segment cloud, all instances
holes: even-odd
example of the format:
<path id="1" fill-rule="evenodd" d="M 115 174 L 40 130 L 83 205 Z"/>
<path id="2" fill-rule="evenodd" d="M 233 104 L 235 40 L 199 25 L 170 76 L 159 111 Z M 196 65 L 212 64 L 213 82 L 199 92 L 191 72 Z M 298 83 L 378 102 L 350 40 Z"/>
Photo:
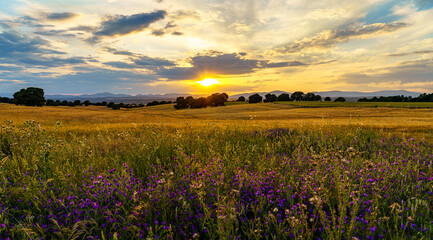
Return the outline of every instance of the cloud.
<path id="1" fill-rule="evenodd" d="M 109 47 L 102 47 L 103 50 L 111 53 L 116 55 L 120 55 L 129 56 L 128 60 L 129 62 L 122 61 L 122 62 L 117 61 L 107 62 L 104 64 L 114 67 L 119 68 L 132 69 L 136 68 L 155 69 L 165 67 L 171 67 L 176 65 L 173 62 L 163 58 L 154 58 L 142 55 L 143 54 L 134 53 L 130 51 L 123 50 L 119 50 L 115 48 Z"/>
<path id="2" fill-rule="evenodd" d="M 149 25 L 160 20 L 164 19 L 168 12 L 161 10 L 148 13 L 141 13 L 128 16 L 122 15 L 113 16 L 108 18 L 102 22 L 98 30 L 93 34 L 97 37 L 110 37 L 126 35 L 132 33 L 142 31 L 149 27 Z"/>
<path id="3" fill-rule="evenodd" d="M 265 68 L 276 68 L 307 65 L 298 61 L 291 61 L 270 63 L 268 60 L 263 60 L 249 59 L 245 58 L 246 53 L 224 53 L 216 51 L 209 51 L 207 52 L 201 53 L 189 58 L 187 60 L 191 67 L 182 67 L 164 68 L 157 71 L 157 75 L 162 79 L 169 80 L 186 80 L 197 79 L 205 76 L 234 75 L 239 75 L 250 74 Z"/>
<path id="4" fill-rule="evenodd" d="M 153 58 L 146 56 L 140 56 L 129 59 L 137 65 L 140 66 L 147 66 L 166 67 L 173 66 L 176 65 L 172 62 L 168 60 L 161 58 Z"/>
<path id="5" fill-rule="evenodd" d="M 109 52 L 116 55 L 125 55 L 129 56 L 136 55 L 135 53 L 125 50 L 119 50 L 115 48 L 109 47 L 103 47 L 102 49 L 105 51 Z"/>
<path id="6" fill-rule="evenodd" d="M 355 27 L 342 29 L 328 30 L 323 31 L 317 35 L 313 37 L 309 38 L 305 38 L 299 41 L 295 41 L 284 46 L 269 51 L 270 55 L 281 55 L 301 52 L 305 50 L 312 49 L 327 49 L 332 47 L 339 43 L 346 42 L 350 39 L 354 38 L 367 37 L 373 37 L 382 34 L 393 32 L 398 30 L 407 26 L 407 23 L 401 22 L 394 22 L 392 23 L 376 23 L 362 26 L 357 28 Z"/>
<path id="7" fill-rule="evenodd" d="M 56 30 L 52 29 L 50 30 L 45 30 L 35 31 L 34 33 L 39 35 L 46 36 L 50 36 L 67 37 L 76 37 L 76 34 L 72 34 L 65 30 Z"/>
<path id="8" fill-rule="evenodd" d="M 170 18 L 176 20 L 187 18 L 191 18 L 199 20 L 200 19 L 200 15 L 195 11 L 191 10 L 178 10 L 170 14 Z"/>
<path id="9" fill-rule="evenodd" d="M 48 41 L 43 39 L 39 37 L 28 37 L 13 31 L 4 32 L 0 33 L 0 58 L 7 58 L 14 57 L 18 55 L 23 56 L 30 54 L 40 53 L 43 54 L 63 54 L 65 53 L 60 51 L 49 49 L 50 45 Z"/>
<path id="10" fill-rule="evenodd" d="M 72 19 L 78 16 L 79 16 L 79 14 L 70 12 L 43 12 L 45 13 L 41 13 L 41 14 L 45 19 L 55 21 L 63 21 Z"/>
<path id="11" fill-rule="evenodd" d="M 56 67 L 68 65 L 81 64 L 86 63 L 86 62 L 85 58 L 81 57 L 77 57 L 63 58 L 56 57 L 36 56 L 30 56 L 32 57 L 27 57 L 19 59 L 20 62 L 29 65 L 39 66 L 46 67 Z"/>
<path id="12" fill-rule="evenodd" d="M 278 68 L 294 66 L 299 66 L 308 65 L 304 63 L 299 61 L 288 61 L 286 62 L 269 63 L 264 64 L 266 68 Z"/>
<path id="13" fill-rule="evenodd" d="M 78 26 L 74 27 L 68 29 L 71 31 L 79 31 L 90 32 L 94 32 L 96 28 L 92 26 L 79 25 L 81 26 Z"/>
<path id="14" fill-rule="evenodd" d="M 3 63 L 19 65 L 24 65 L 27 67 L 57 67 L 67 65 L 82 64 L 88 61 L 97 61 L 92 58 L 78 57 L 65 57 L 66 53 L 64 52 L 52 49 L 50 42 L 39 37 L 32 37 L 24 35 L 12 31 L 10 32 L 4 32 L 0 33 L 0 63 Z"/>
<path id="15" fill-rule="evenodd" d="M 177 35 L 175 36 L 182 35 L 183 33 L 173 30 L 171 30 L 177 27 L 177 25 L 173 22 L 175 21 L 169 21 L 171 22 L 167 23 L 165 27 L 160 29 L 156 29 L 152 31 L 152 35 L 157 36 L 163 36 L 169 33 L 173 34 L 171 35 Z"/>
<path id="16" fill-rule="evenodd" d="M 411 61 L 402 62 L 390 67 L 383 68 L 361 72 L 355 73 L 343 74 L 340 79 L 341 80 L 347 83 L 354 84 L 366 84 L 370 83 L 393 82 L 399 82 L 403 84 L 411 83 L 424 82 L 433 82 L 433 58 L 431 59 L 427 59 Z"/>
<path id="17" fill-rule="evenodd" d="M 395 57 L 404 56 L 416 54 L 428 54 L 433 53 L 433 50 L 424 50 L 422 51 L 417 51 L 406 53 L 402 53 L 390 54 L 386 56 Z"/>

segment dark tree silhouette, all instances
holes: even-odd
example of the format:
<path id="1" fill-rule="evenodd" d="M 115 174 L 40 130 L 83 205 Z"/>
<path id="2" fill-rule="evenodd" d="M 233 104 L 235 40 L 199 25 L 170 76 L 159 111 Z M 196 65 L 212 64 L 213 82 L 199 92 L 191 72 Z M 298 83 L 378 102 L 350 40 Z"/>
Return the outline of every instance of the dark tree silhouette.
<path id="1" fill-rule="evenodd" d="M 280 94 L 277 98 L 277 101 L 290 101 L 293 99 L 291 99 L 289 94 L 285 93 Z"/>
<path id="2" fill-rule="evenodd" d="M 331 101 L 331 98 L 328 96 L 324 98 L 324 101 Z"/>
<path id="3" fill-rule="evenodd" d="M 265 95 L 265 102 L 273 102 L 277 101 L 277 96 L 275 94 L 271 94 L 269 93 Z"/>
<path id="4" fill-rule="evenodd" d="M 87 100 L 82 103 L 86 106 L 88 106 L 92 103 L 88 100 Z"/>
<path id="5" fill-rule="evenodd" d="M 291 96 L 291 98 L 295 101 L 302 101 L 304 98 L 304 93 L 301 91 L 296 91 L 298 92 L 294 92 Z"/>
<path id="6" fill-rule="evenodd" d="M 338 97 L 338 98 L 333 101 L 335 102 L 345 102 L 346 101 L 344 97 Z"/>
<path id="7" fill-rule="evenodd" d="M 4 97 L 0 97 L 0 103 L 14 103 L 14 100 L 12 98 Z"/>
<path id="8" fill-rule="evenodd" d="M 249 97 L 249 101 L 247 102 L 252 103 L 257 103 L 262 102 L 263 98 L 263 97 L 256 93 L 257 94 L 254 94 Z"/>
<path id="9" fill-rule="evenodd" d="M 239 102 L 245 102 L 246 100 L 244 96 L 240 96 L 237 100 Z"/>
<path id="10" fill-rule="evenodd" d="M 16 105 L 35 106 L 42 106 L 45 104 L 44 91 L 44 90 L 40 88 L 30 87 L 26 89 L 22 89 L 18 92 L 14 93 L 13 98 L 14 96 L 14 101 Z"/>
<path id="11" fill-rule="evenodd" d="M 228 95 L 224 93 L 220 94 L 221 93 L 215 93 L 208 97 L 207 96 L 208 104 L 208 105 L 214 107 L 221 106 L 225 106 L 225 102 L 227 101 L 228 97 Z"/>
<path id="12" fill-rule="evenodd" d="M 184 97 L 178 97 L 176 100 L 176 104 L 174 106 L 175 109 L 185 109 L 189 107 L 188 102 Z"/>
<path id="13" fill-rule="evenodd" d="M 191 96 L 189 96 L 185 98 L 189 106 L 191 106 L 194 102 L 195 101 L 193 97 Z"/>
<path id="14" fill-rule="evenodd" d="M 58 106 L 58 105 L 54 100 L 50 99 L 49 98 L 46 102 L 46 106 Z"/>
<path id="15" fill-rule="evenodd" d="M 203 97 L 199 97 L 201 98 L 196 99 L 190 107 L 193 108 L 206 108 L 208 105 L 208 99 Z"/>

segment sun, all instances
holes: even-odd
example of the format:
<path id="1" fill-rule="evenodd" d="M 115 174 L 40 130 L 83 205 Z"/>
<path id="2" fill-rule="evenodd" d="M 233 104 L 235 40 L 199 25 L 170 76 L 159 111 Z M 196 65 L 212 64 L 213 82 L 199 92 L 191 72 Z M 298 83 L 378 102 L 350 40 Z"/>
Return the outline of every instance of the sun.
<path id="1" fill-rule="evenodd" d="M 216 84 L 220 83 L 215 79 L 205 78 L 207 79 L 205 79 L 201 81 L 198 81 L 196 82 L 202 85 L 207 87 L 215 84 Z"/>

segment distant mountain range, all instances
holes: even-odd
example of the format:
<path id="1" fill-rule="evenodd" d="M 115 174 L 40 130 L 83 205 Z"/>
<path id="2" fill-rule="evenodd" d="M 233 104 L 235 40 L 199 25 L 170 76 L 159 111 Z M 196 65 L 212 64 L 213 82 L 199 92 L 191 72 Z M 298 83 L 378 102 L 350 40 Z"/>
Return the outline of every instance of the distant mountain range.
<path id="1" fill-rule="evenodd" d="M 192 94 L 184 93 L 151 94 L 140 94 L 136 95 L 120 94 L 115 94 L 107 92 L 102 93 L 75 95 L 45 95 L 45 99 L 62 100 L 72 101 L 75 100 L 79 100 L 83 101 L 88 100 L 92 102 L 101 102 L 103 101 L 119 103 L 121 102 L 126 103 L 147 103 L 153 101 L 173 101 L 179 96 L 189 96 Z M 387 91 L 365 92 L 328 91 L 320 92 L 313 92 L 323 97 L 324 98 L 328 96 L 332 98 L 341 97 L 345 97 L 349 101 L 355 101 L 360 98 L 367 97 L 393 96 L 400 95 L 417 97 L 422 93 L 403 90 L 389 90 Z M 290 92 L 280 91 L 273 91 L 271 92 L 258 92 L 237 94 L 229 96 L 229 100 L 237 100 L 241 96 L 247 98 L 251 95 L 257 93 L 264 96 L 269 93 L 277 95 L 277 96 L 283 93 L 287 93 L 291 94 Z M 13 93 L 0 93 L 0 97 L 12 97 Z"/>

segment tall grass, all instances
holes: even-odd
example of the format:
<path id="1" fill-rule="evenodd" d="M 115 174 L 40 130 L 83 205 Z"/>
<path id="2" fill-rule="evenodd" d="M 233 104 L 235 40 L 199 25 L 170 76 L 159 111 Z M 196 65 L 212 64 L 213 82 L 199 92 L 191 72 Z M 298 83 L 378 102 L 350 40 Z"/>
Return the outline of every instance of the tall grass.
<path id="1" fill-rule="evenodd" d="M 200 126 L 192 124 L 176 125 L 146 125 L 108 130 L 68 131 L 46 131 L 36 122 L 30 121 L 18 126 L 10 122 L 4 125 L 0 133 L 0 239 L 129 239 L 150 238 L 173 239 L 281 239 L 294 238 L 315 239 L 432 238 L 432 211 L 433 145 L 406 137 L 385 137 L 374 130 L 358 127 L 336 127 L 319 129 L 297 128 L 274 128 L 264 125 L 252 128 L 239 125 L 222 127 L 211 123 Z"/>

